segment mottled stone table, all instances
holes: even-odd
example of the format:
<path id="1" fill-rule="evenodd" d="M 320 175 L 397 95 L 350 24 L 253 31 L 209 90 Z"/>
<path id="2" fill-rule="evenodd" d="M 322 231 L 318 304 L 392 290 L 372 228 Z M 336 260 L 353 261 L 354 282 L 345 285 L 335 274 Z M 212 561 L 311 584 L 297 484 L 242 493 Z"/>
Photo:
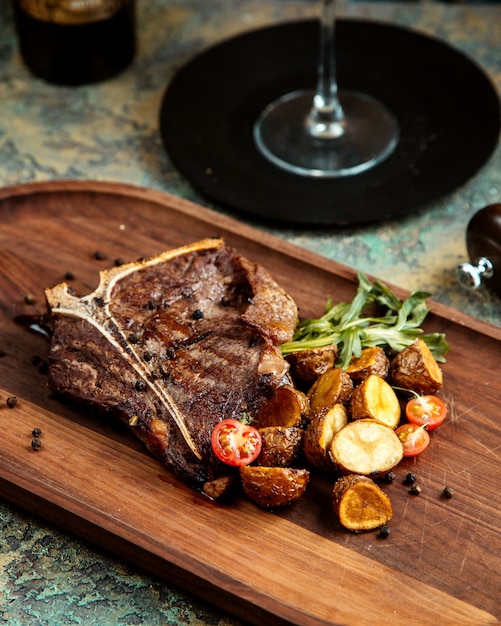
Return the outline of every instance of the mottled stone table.
<path id="1" fill-rule="evenodd" d="M 182 63 L 209 44 L 245 30 L 284 20 L 317 16 L 317 0 L 171 0 L 140 0 L 138 14 L 139 50 L 135 62 L 123 75 L 100 85 L 77 88 L 53 87 L 29 75 L 18 54 L 9 2 L 0 1 L 0 185 L 7 186 L 23 182 L 62 179 L 87 179 L 125 182 L 167 191 L 221 211 L 225 210 L 201 197 L 176 171 L 162 147 L 158 124 L 158 111 L 166 85 Z M 0 499 L 0 621 L 10 625 L 119 624 L 237 624 L 235 620 L 164 584 L 21 511 Z M 472 180 L 422 211 L 399 220 L 355 228 L 327 228 L 320 231 L 272 227 L 258 222 L 254 224 L 294 243 L 408 289 L 424 289 L 433 293 L 437 300 L 496 325 L 501 323 L 500 299 L 484 290 L 466 294 L 456 283 L 455 267 L 466 259 L 465 230 L 470 217 L 485 205 L 501 201 L 501 151 L 498 147 L 490 160 Z M 501 85 L 501 4 L 462 4 L 375 2 L 342 2 L 338 12 L 343 16 L 371 18 L 414 27 L 420 32 L 436 35 L 464 51 L 482 65 L 499 89 Z"/>

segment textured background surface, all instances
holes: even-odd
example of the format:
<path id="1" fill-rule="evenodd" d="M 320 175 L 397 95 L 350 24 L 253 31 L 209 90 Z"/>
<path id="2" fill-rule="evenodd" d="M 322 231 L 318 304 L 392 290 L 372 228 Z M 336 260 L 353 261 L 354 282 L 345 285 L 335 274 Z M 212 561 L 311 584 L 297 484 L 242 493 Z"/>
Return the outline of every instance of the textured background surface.
<path id="1" fill-rule="evenodd" d="M 138 10 L 139 49 L 134 64 L 117 78 L 99 85 L 77 88 L 53 87 L 29 75 L 18 54 L 9 1 L 0 0 L 0 185 L 68 178 L 119 181 L 164 190 L 222 211 L 202 197 L 174 169 L 162 147 L 158 126 L 158 112 L 165 87 L 180 65 L 209 44 L 251 28 L 281 20 L 317 16 L 317 0 L 140 0 Z M 0 620 L 11 625 L 116 624 L 237 624 L 234 620 L 112 558 L 5 503 L 0 500 Z M 408 289 L 424 289 L 432 292 L 437 300 L 497 325 L 501 323 L 500 299 L 484 290 L 467 294 L 456 284 L 455 271 L 457 264 L 467 259 L 464 231 L 471 216 L 485 205 L 501 201 L 501 154 L 499 146 L 488 164 L 466 185 L 417 214 L 397 221 L 351 229 L 325 229 L 316 233 L 295 229 L 272 229 L 258 222 L 257 226 L 306 248 Z M 501 4 L 465 4 L 361 2 L 341 3 L 338 11 L 341 16 L 372 18 L 413 27 L 427 34 L 434 34 L 470 55 L 485 69 L 500 90 L 501 77 Z"/>

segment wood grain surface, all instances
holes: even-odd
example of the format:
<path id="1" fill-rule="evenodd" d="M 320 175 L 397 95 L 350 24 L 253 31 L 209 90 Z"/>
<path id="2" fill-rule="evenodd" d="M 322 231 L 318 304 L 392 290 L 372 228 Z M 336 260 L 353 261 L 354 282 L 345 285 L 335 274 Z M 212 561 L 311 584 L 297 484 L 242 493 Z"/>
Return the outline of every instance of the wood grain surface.
<path id="1" fill-rule="evenodd" d="M 420 458 L 402 461 L 393 484 L 384 486 L 395 508 L 389 538 L 381 539 L 376 532 L 353 534 L 341 529 L 330 507 L 331 480 L 314 476 L 304 498 L 290 508 L 268 513 L 242 499 L 228 505 L 214 504 L 186 487 L 142 449 L 142 445 L 122 426 L 63 403 L 50 395 L 43 365 L 48 351 L 47 337 L 27 329 L 27 321 L 45 311 L 43 289 L 63 280 L 67 272 L 74 273 L 73 288 L 82 295 L 98 284 L 98 272 L 119 260 L 130 261 L 208 236 L 221 235 L 242 254 L 263 264 L 296 300 L 304 317 L 321 315 L 327 298 L 352 299 L 356 286 L 355 271 L 191 203 L 160 192 L 111 183 L 61 181 L 21 186 L 0 190 L 0 496 L 235 614 L 254 624 L 354 625 L 497 624 L 501 618 L 501 472 L 500 381 L 501 330 L 434 303 L 425 330 L 445 332 L 452 348 L 444 367 L 444 396 L 450 407 L 449 421 L 432 434 L 432 444 Z M 412 469 L 422 488 L 420 496 L 410 496 L 402 479 Z M 31 449 L 32 429 L 42 428 L 42 449 Z M 451 500 L 440 497 L 445 484 L 455 490 Z M 17 406 L 9 408 L 6 401 L 9 396 L 17 396 Z"/>

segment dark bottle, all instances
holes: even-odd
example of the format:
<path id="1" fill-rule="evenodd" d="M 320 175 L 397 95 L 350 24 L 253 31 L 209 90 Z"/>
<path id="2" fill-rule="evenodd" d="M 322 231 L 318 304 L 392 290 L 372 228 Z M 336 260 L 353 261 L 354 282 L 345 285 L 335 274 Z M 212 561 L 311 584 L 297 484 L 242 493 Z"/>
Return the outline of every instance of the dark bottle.
<path id="1" fill-rule="evenodd" d="M 476 213 L 469 222 L 466 233 L 466 244 L 471 263 L 464 263 L 459 266 L 457 273 L 459 281 L 462 285 L 470 289 L 475 289 L 484 284 L 501 296 L 501 203 L 486 206 Z"/>
<path id="2" fill-rule="evenodd" d="M 135 54 L 136 43 L 135 20 L 135 0 L 13 0 L 15 22 L 21 54 L 25 63 L 33 74 L 55 84 L 74 86 L 102 81 L 116 75 L 130 64 Z"/>

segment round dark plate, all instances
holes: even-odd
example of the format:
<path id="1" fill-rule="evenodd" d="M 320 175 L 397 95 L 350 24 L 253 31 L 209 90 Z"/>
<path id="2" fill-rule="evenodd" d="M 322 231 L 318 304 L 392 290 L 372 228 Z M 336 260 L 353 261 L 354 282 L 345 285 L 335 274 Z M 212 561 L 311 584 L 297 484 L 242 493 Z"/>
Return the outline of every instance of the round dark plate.
<path id="1" fill-rule="evenodd" d="M 472 177 L 490 156 L 498 142 L 501 117 L 499 99 L 491 82 L 480 67 L 462 53 L 438 40 L 399 26 L 369 21 L 339 19 L 336 28 L 338 80 L 340 87 L 366 92 L 382 101 L 397 116 L 401 137 L 395 152 L 383 163 L 362 174 L 343 178 L 313 179 L 284 172 L 274 166 L 258 153 L 252 137 L 252 127 L 261 110 L 272 100 L 291 90 L 315 87 L 319 28 L 317 20 L 286 23 L 248 32 L 214 46 L 195 57 L 176 74 L 165 92 L 160 111 L 160 127 L 164 146 L 174 165 L 200 192 L 232 209 L 271 220 L 309 225 L 343 225 L 382 220 L 407 214 L 450 192 Z"/>

